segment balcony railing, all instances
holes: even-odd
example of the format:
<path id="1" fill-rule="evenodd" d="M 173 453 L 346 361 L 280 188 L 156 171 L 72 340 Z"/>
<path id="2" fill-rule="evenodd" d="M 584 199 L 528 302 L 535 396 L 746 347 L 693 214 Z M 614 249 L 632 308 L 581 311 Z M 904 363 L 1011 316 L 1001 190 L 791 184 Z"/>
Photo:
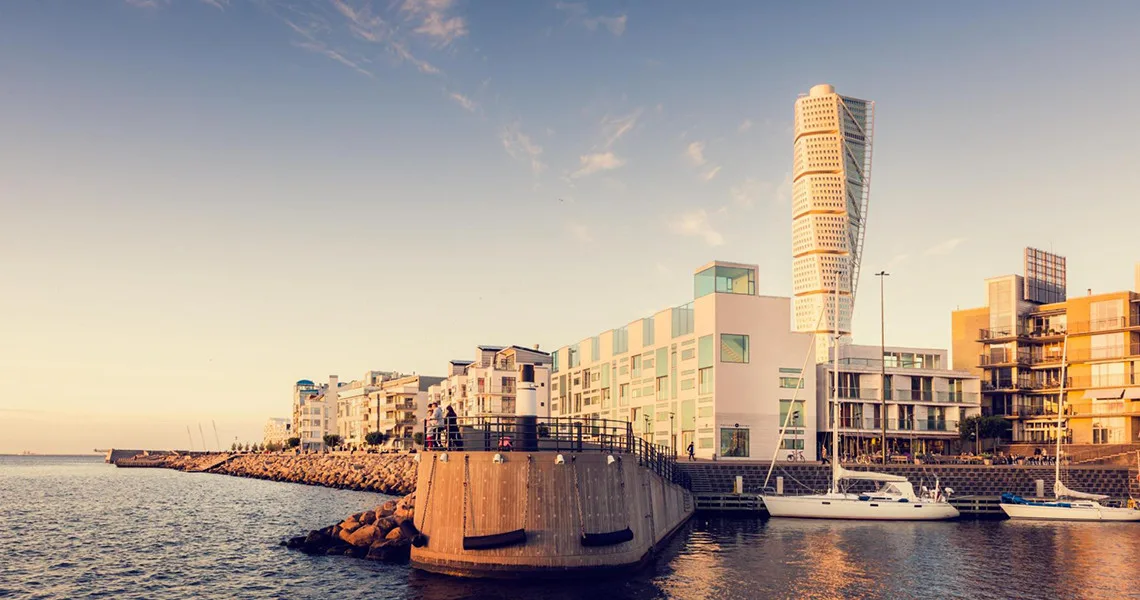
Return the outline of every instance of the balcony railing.
<path id="1" fill-rule="evenodd" d="M 943 403 L 966 404 L 975 404 L 979 403 L 979 395 L 974 392 L 963 392 L 937 391 L 935 394 L 935 402 Z"/>
<path id="2" fill-rule="evenodd" d="M 845 387 L 840 387 L 838 391 L 840 400 L 875 400 L 879 399 L 879 391 L 874 389 L 851 388 Z"/>
<path id="3" fill-rule="evenodd" d="M 980 355 L 978 365 L 982 367 L 1004 365 L 1025 365 L 1030 363 L 1031 357 L 1028 349 L 1016 351 L 1004 351 L 994 350 Z"/>
<path id="4" fill-rule="evenodd" d="M 958 433 L 959 422 L 955 420 L 937 419 L 887 419 L 887 432 L 921 432 L 944 433 Z M 840 417 L 840 431 L 855 431 L 872 432 L 881 431 L 883 423 L 881 419 L 870 417 L 859 418 L 855 417 Z"/>
<path id="5" fill-rule="evenodd" d="M 1107 331 L 1132 327 L 1140 327 L 1140 318 L 1131 318 L 1130 317 L 1117 317 L 1069 323 L 1068 330 L 1070 334 L 1079 334 L 1102 331 Z"/>
<path id="6" fill-rule="evenodd" d="M 979 330 L 979 341 L 989 341 L 1007 339 L 1011 339 L 1028 336 L 1028 329 L 1021 324 L 1016 327 L 1010 328 L 988 328 Z"/>
<path id="7" fill-rule="evenodd" d="M 1051 327 L 1049 328 L 1036 328 L 1030 329 L 1028 333 L 1029 337 L 1037 339 L 1042 338 L 1062 338 L 1066 333 L 1066 327 Z"/>
<path id="8" fill-rule="evenodd" d="M 1074 389 L 1079 389 L 1109 387 L 1122 387 L 1127 386 L 1140 385 L 1140 373 L 1132 374 L 1125 374 L 1105 375 L 1093 376 L 1089 375 L 1083 376 L 1076 376 L 1068 378 L 1067 387 Z"/>
<path id="9" fill-rule="evenodd" d="M 933 390 L 894 389 L 892 396 L 892 400 L 906 402 L 906 401 L 915 402 L 933 402 L 935 397 Z"/>

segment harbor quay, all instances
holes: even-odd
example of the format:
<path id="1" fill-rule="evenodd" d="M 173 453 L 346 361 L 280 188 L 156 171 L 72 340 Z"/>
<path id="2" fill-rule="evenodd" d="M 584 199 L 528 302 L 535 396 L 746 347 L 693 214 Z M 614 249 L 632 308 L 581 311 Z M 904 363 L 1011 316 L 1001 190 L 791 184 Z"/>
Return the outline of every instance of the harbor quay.
<path id="1" fill-rule="evenodd" d="M 776 463 L 773 469 L 768 462 L 740 463 L 707 462 L 679 462 L 679 468 L 689 476 L 698 511 L 731 511 L 760 512 L 764 510 L 759 495 L 763 492 L 792 495 L 816 493 L 826 490 L 831 483 L 831 466 L 824 463 Z M 939 486 L 952 489 L 949 501 L 966 517 L 999 517 L 1003 515 L 999 506 L 1001 493 L 1010 492 L 1029 498 L 1045 497 L 1052 493 L 1054 467 L 1021 465 L 865 465 L 843 463 L 844 468 L 854 471 L 872 471 L 906 477 L 916 489 Z M 1110 503 L 1124 505 L 1131 498 L 1140 496 L 1140 480 L 1135 466 L 1101 465 L 1076 465 L 1063 468 L 1066 485 L 1110 497 Z M 853 482 L 851 492 L 871 492 L 874 487 L 871 482 Z"/>

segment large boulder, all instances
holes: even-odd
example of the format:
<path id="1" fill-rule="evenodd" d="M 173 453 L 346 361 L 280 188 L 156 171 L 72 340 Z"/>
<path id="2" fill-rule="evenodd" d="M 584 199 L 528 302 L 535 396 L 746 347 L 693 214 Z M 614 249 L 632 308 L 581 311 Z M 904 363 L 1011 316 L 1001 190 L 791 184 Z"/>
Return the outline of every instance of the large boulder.
<path id="1" fill-rule="evenodd" d="M 377 527 L 373 525 L 365 525 L 360 527 L 346 537 L 341 536 L 345 541 L 353 546 L 367 548 L 379 537 L 379 531 Z"/>
<path id="2" fill-rule="evenodd" d="M 408 540 L 401 539 L 397 540 L 384 540 L 373 544 L 370 548 L 366 557 L 371 560 L 377 560 L 385 562 L 406 562 L 410 557 L 411 544 Z"/>

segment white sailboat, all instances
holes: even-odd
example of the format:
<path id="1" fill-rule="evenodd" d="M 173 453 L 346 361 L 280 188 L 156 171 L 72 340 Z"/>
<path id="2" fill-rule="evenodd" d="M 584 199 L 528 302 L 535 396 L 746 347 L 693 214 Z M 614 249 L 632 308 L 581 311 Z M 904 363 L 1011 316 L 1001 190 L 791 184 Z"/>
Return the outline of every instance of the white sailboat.
<path id="1" fill-rule="evenodd" d="M 840 465 L 838 445 L 839 431 L 839 345 L 840 339 L 838 315 L 840 274 L 837 274 L 834 306 L 833 385 L 832 417 L 833 429 L 831 448 L 832 479 L 830 488 L 826 493 L 794 496 L 767 494 L 760 496 L 771 517 L 786 517 L 832 519 L 913 521 L 924 520 L 945 520 L 959 517 L 959 511 L 948 503 L 948 496 L 953 490 L 939 488 L 937 481 L 933 490 L 923 489 L 920 495 L 905 477 L 882 473 L 848 470 Z M 876 491 L 869 493 L 846 493 L 840 485 L 845 481 L 873 481 L 882 484 Z"/>
<path id="2" fill-rule="evenodd" d="M 1000 507 L 1010 519 L 1027 520 L 1102 521 L 1140 521 L 1140 510 L 1132 508 L 1104 506 L 1098 501 L 1106 499 L 1106 495 L 1094 494 L 1073 490 L 1064 485 L 1061 480 L 1063 413 L 1067 367 L 1067 340 L 1067 334 L 1063 341 L 1060 390 L 1057 411 L 1057 421 L 1055 478 L 1053 490 L 1055 501 L 1043 501 L 1027 499 L 1011 493 L 1002 493 Z"/>

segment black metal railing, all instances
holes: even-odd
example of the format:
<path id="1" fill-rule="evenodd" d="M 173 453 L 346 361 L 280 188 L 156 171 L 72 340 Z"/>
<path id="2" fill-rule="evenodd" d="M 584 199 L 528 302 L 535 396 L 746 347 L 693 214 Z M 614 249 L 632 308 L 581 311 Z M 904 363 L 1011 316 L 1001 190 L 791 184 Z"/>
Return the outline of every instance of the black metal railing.
<path id="1" fill-rule="evenodd" d="M 638 464 L 687 489 L 691 489 L 689 475 L 677 467 L 676 457 L 668 447 L 649 442 L 634 432 L 633 424 L 626 421 L 564 417 L 536 417 L 532 419 L 507 415 L 486 415 L 446 419 L 438 425 L 428 419 L 421 424 L 426 450 L 479 451 L 572 452 L 592 452 L 617 453 L 637 457 Z"/>

